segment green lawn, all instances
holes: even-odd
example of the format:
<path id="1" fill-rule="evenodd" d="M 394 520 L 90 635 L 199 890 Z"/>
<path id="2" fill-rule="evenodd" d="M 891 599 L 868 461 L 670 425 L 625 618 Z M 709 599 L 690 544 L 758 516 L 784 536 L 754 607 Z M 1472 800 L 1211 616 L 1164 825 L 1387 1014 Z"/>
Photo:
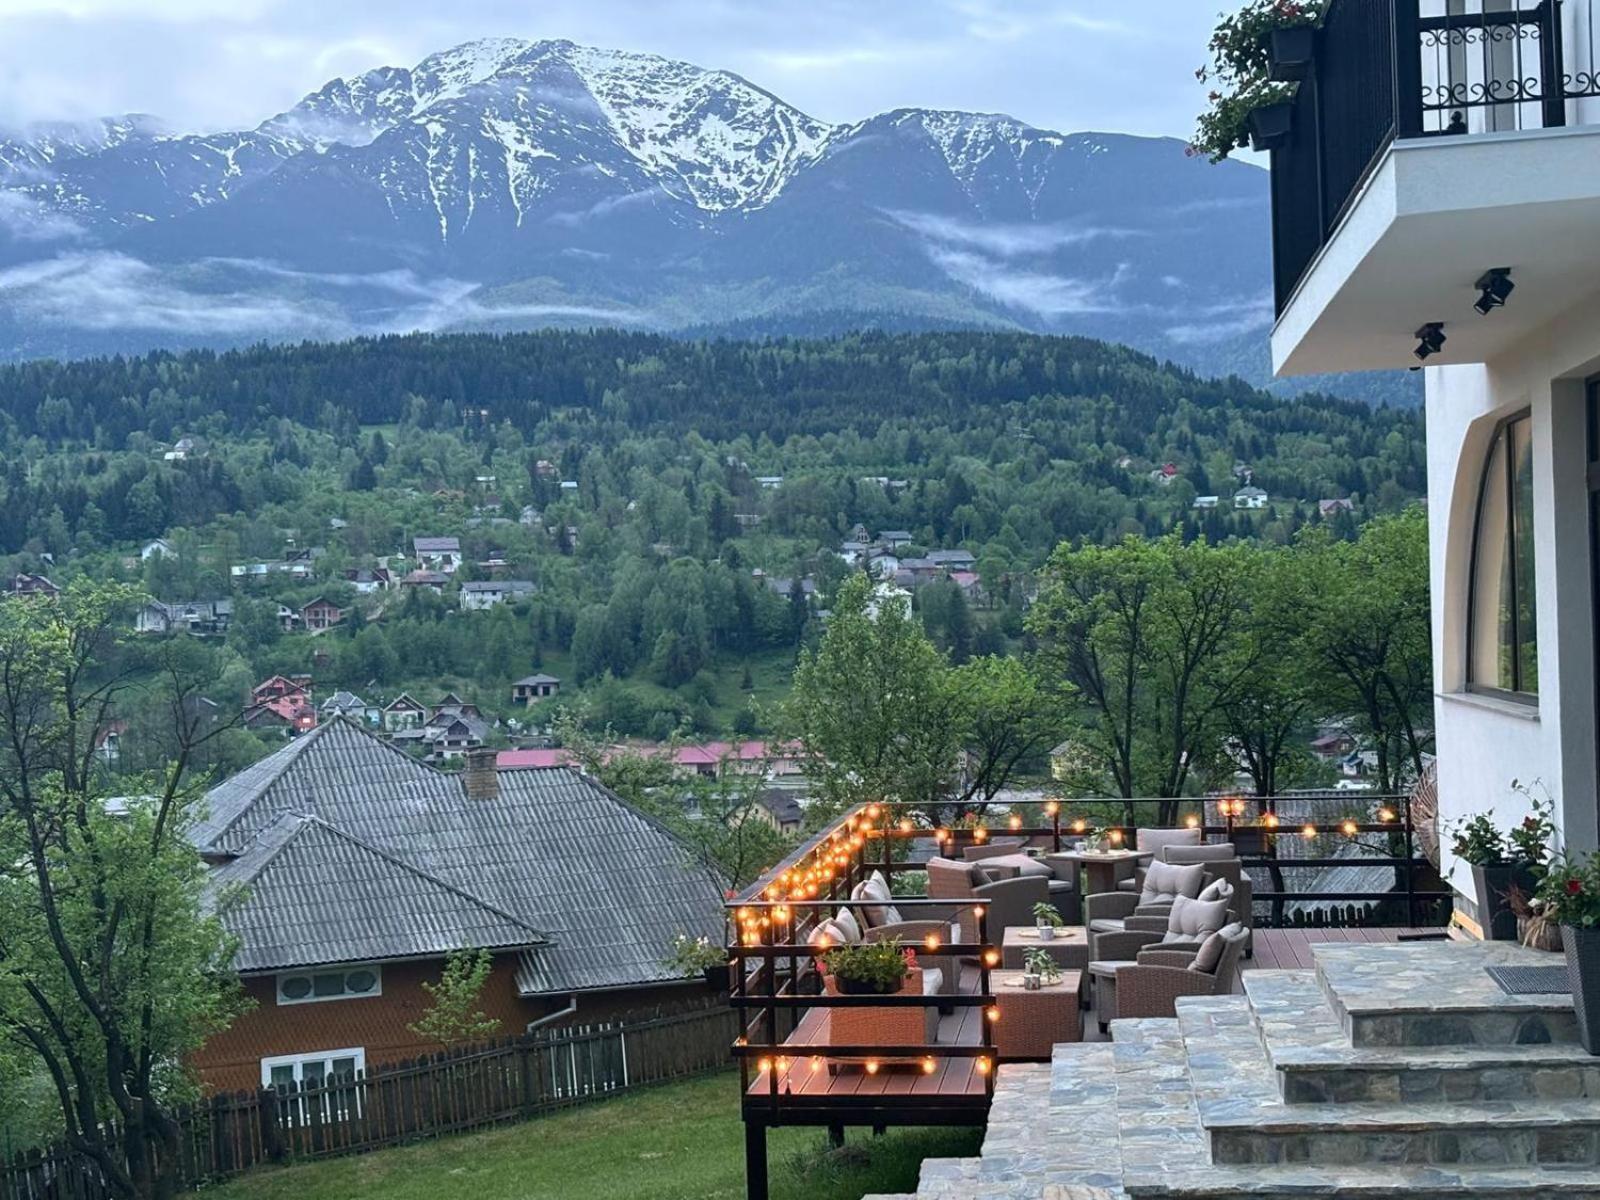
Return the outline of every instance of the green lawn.
<path id="1" fill-rule="evenodd" d="M 262 1171 L 204 1192 L 208 1200 L 717 1200 L 741 1200 L 744 1195 L 743 1140 L 735 1076 L 723 1073 L 579 1108 L 537 1121 L 363 1156 Z M 882 1139 L 852 1129 L 844 1151 L 828 1152 L 821 1129 L 784 1129 L 768 1135 L 773 1200 L 857 1200 L 866 1194 L 913 1192 L 922 1158 L 976 1155 L 980 1134 L 974 1130 L 892 1131 Z"/>

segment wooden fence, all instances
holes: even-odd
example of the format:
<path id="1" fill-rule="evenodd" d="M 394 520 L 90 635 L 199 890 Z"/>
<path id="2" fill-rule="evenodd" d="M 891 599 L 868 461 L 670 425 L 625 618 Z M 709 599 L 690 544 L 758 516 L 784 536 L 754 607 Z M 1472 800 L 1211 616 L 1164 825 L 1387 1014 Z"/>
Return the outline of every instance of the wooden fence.
<path id="1" fill-rule="evenodd" d="M 220 1180 L 262 1164 L 351 1154 L 534 1117 L 638 1087 L 703 1073 L 729 1063 L 729 1047 L 738 1032 L 735 1012 L 717 1008 L 627 1024 L 577 1027 L 439 1055 L 311 1084 L 216 1096 L 182 1112 L 181 1179 L 189 1187 Z M 0 1168 L 0 1200 L 109 1200 L 112 1194 L 91 1162 L 58 1146 L 19 1154 Z"/>

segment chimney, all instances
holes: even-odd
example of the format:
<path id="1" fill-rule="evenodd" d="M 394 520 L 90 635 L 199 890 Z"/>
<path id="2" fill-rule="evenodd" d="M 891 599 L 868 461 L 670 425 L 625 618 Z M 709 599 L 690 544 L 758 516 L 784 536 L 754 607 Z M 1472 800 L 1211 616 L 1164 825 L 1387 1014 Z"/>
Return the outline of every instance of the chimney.
<path id="1" fill-rule="evenodd" d="M 468 750 L 465 756 L 464 785 L 467 799 L 482 801 L 497 799 L 499 794 L 497 751 L 491 748 L 481 747 Z"/>

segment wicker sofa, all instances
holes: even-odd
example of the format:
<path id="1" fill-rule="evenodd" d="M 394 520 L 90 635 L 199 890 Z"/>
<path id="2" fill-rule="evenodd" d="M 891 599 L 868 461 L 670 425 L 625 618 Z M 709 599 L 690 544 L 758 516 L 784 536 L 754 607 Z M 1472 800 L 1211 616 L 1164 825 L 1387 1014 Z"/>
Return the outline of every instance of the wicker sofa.
<path id="1" fill-rule="evenodd" d="M 1236 989 L 1248 931 L 1235 922 L 1212 934 L 1202 946 L 1192 949 L 1154 948 L 1143 950 L 1134 962 L 1094 962 L 1088 966 L 1092 1000 L 1102 1032 L 1115 1019 L 1174 1018 L 1177 999 L 1184 996 L 1229 995 Z"/>

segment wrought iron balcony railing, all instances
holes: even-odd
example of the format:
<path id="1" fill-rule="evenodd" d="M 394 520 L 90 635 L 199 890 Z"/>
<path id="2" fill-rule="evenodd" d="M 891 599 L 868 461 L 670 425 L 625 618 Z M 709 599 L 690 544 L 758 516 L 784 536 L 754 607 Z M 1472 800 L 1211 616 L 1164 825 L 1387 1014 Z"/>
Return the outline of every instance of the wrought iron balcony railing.
<path id="1" fill-rule="evenodd" d="M 1600 123 L 1600 0 L 1332 0 L 1316 39 L 1315 55 L 1295 94 L 1289 135 L 1272 152 L 1276 304 L 1280 314 L 1394 140 L 1473 136 L 1488 133 Z"/>

